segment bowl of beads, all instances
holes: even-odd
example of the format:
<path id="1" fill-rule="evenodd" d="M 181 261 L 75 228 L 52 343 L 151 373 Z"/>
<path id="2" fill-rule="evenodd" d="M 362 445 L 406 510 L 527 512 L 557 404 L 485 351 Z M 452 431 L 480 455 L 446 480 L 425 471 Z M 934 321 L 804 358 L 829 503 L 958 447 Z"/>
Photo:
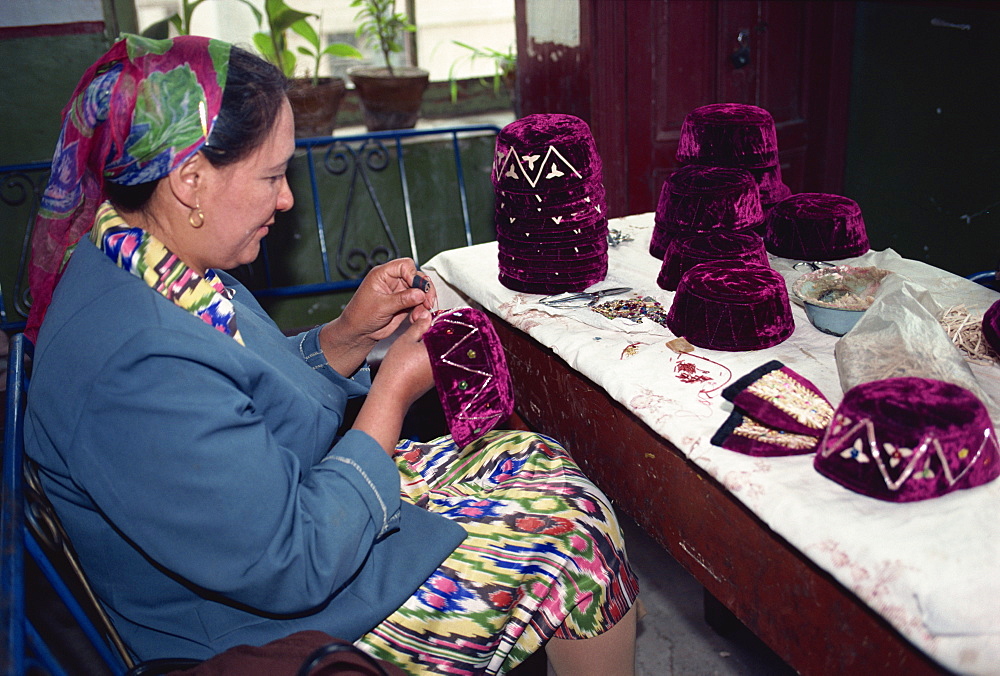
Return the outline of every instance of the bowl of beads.
<path id="1" fill-rule="evenodd" d="M 891 272 L 877 267 L 859 267 L 842 265 L 819 269 L 804 275 L 795 281 L 792 288 L 793 295 L 803 302 L 808 319 L 818 330 L 831 335 L 842 336 L 852 328 L 871 305 L 882 281 Z"/>

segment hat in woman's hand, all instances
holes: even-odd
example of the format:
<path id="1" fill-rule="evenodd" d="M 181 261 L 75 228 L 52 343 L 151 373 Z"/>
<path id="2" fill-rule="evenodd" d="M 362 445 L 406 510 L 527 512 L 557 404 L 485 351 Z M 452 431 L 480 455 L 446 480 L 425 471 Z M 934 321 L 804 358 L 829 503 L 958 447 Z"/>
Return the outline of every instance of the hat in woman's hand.
<path id="1" fill-rule="evenodd" d="M 954 384 L 926 378 L 901 377 L 873 381 L 857 385 L 849 390 L 838 407 L 816 453 L 813 465 L 822 475 L 855 492 L 878 499 L 895 502 L 919 501 L 988 483 L 1000 475 L 1000 446 L 987 409 L 971 391 Z"/>
<path id="2" fill-rule="evenodd" d="M 438 312 L 422 339 L 428 351 L 435 383 L 450 433 L 459 446 L 464 446 L 479 438 L 507 419 L 513 411 L 514 402 L 512 385 L 502 346 L 489 318 L 480 310 L 468 307 L 459 307 Z"/>

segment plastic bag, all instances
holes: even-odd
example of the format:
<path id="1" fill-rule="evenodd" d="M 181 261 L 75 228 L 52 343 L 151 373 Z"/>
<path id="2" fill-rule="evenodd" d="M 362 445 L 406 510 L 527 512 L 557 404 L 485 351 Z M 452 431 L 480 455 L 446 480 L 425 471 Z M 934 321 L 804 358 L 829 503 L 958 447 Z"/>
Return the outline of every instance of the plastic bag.
<path id="1" fill-rule="evenodd" d="M 1000 420 L 1000 398 L 986 391 L 971 369 L 960 350 L 954 345 L 936 318 L 947 308 L 938 303 L 932 291 L 897 271 L 884 279 L 872 305 L 853 328 L 836 343 L 835 353 L 840 381 L 844 392 L 860 383 L 895 377 L 918 377 L 934 379 L 957 384 L 976 394 L 988 409 L 993 420 Z"/>

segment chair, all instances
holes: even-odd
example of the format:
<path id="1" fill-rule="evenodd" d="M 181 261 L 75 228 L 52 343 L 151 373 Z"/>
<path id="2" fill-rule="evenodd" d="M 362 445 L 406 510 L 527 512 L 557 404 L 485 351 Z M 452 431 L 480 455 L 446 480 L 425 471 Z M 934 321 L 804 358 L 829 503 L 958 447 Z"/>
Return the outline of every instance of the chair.
<path id="1" fill-rule="evenodd" d="M 0 531 L 0 673 L 15 676 L 40 671 L 54 675 L 80 673 L 80 664 L 99 665 L 90 669 L 119 676 L 128 673 L 154 674 L 197 664 L 195 660 L 158 660 L 156 665 L 137 664 L 95 596 L 78 562 L 69 540 L 42 489 L 35 465 L 24 456 L 23 432 L 32 345 L 21 333 L 12 338 L 8 360 L 6 413 L 2 471 L 2 515 Z"/>

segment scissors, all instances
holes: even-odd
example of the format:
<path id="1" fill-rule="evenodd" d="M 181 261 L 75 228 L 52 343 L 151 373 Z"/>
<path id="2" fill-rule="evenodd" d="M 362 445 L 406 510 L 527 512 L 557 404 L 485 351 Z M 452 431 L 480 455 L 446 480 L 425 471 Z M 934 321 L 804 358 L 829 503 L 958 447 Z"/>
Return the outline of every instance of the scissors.
<path id="1" fill-rule="evenodd" d="M 807 268 L 811 271 L 815 271 L 824 268 L 831 268 L 836 267 L 832 263 L 821 261 L 800 261 L 792 265 L 794 270 L 800 271 Z"/>
<path id="2" fill-rule="evenodd" d="M 564 296 L 561 294 L 546 296 L 538 301 L 542 304 L 554 307 L 584 307 L 593 306 L 597 301 L 606 296 L 626 293 L 632 290 L 631 287 L 615 287 L 589 292 L 582 292 Z"/>

